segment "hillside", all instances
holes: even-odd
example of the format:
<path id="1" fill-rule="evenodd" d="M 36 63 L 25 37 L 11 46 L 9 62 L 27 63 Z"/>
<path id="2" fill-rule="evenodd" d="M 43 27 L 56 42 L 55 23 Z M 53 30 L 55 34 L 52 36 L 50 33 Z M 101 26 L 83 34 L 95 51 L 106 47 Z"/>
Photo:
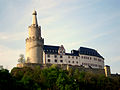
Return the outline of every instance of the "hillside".
<path id="1" fill-rule="evenodd" d="M 57 68 L 55 65 L 53 65 L 49 68 L 46 68 L 41 70 L 40 67 L 35 67 L 34 69 L 29 67 L 19 68 L 13 68 L 9 74 L 9 71 L 4 69 L 2 70 L 0 70 L 0 90 L 14 90 L 12 89 L 21 90 L 95 90 L 93 89 L 102 90 L 119 90 L 120 88 L 120 77 L 106 77 L 103 75 L 95 74 L 88 72 L 79 72 L 79 70 L 77 69 L 74 71 L 71 69 L 68 71 Z"/>

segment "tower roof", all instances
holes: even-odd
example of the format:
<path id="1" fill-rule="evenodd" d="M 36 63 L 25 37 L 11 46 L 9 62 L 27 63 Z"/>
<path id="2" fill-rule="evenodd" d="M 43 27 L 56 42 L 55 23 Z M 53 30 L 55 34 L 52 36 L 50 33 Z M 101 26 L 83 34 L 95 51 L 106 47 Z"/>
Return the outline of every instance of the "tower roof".
<path id="1" fill-rule="evenodd" d="M 37 12 L 34 10 L 32 14 L 33 16 L 32 25 L 38 26 L 36 25 L 38 25 L 37 18 Z"/>

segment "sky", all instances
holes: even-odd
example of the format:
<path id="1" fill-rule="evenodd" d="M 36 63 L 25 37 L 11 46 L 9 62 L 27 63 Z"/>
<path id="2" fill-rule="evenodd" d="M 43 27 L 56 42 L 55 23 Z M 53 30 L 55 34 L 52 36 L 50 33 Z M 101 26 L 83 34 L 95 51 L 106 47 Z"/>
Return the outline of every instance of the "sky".
<path id="1" fill-rule="evenodd" d="M 28 36 L 28 28 L 32 23 L 32 13 L 34 9 L 37 11 L 37 15 L 38 23 L 42 28 L 42 36 L 44 39 L 46 45 L 58 45 L 56 46 L 64 45 L 65 48 L 68 53 L 73 49 L 79 50 L 79 47 L 85 47 L 92 48 L 98 51 L 105 59 L 105 65 L 110 65 L 112 74 L 113 73 L 120 73 L 120 47 L 119 49 L 120 43 L 120 0 L 0 0 L 0 65 L 2 65 L 7 69 L 11 69 L 17 65 L 19 56 L 20 54 L 24 54 L 25 56 L 25 40 Z"/>

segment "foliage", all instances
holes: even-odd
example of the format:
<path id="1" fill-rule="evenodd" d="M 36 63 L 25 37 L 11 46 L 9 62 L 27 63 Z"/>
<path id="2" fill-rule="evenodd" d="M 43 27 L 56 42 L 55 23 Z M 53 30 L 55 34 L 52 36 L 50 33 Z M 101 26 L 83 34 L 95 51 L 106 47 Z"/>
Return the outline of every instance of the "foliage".
<path id="1" fill-rule="evenodd" d="M 21 63 L 25 63 L 25 59 L 23 54 L 20 54 L 19 57 L 18 62 Z"/>
<path id="2" fill-rule="evenodd" d="M 95 90 L 93 89 L 102 90 L 119 90 L 120 88 L 120 77 L 106 77 L 103 75 L 95 74 L 88 72 L 79 71 L 78 69 L 74 70 L 70 69 L 69 71 L 60 69 L 55 65 L 52 65 L 52 66 L 48 68 L 42 69 L 38 66 L 34 68 L 27 67 L 21 68 L 14 68 L 10 71 L 12 72 L 10 74 L 9 71 L 4 69 L 2 70 L 0 70 L 0 90 L 9 90 L 7 89 L 16 90 Z"/>

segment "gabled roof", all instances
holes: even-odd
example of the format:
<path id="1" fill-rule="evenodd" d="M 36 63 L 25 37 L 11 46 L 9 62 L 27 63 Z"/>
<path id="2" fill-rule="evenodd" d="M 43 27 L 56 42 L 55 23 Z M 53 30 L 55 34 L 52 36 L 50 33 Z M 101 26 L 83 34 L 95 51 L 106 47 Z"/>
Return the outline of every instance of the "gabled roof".
<path id="1" fill-rule="evenodd" d="M 94 56 L 105 59 L 94 49 L 84 47 L 80 47 L 78 50 L 80 54 L 87 55 Z"/>
<path id="2" fill-rule="evenodd" d="M 55 54 L 59 54 L 58 53 L 59 46 L 46 45 L 44 45 L 43 49 L 45 53 Z"/>
<path id="3" fill-rule="evenodd" d="M 76 55 L 74 56 L 79 56 L 79 51 L 77 50 L 71 50 L 71 54 Z"/>
<path id="4" fill-rule="evenodd" d="M 94 49 L 83 47 L 81 47 L 77 50 L 72 50 L 71 53 L 65 53 L 65 55 L 78 56 L 80 55 L 78 54 L 85 55 L 94 56 L 105 59 Z M 43 49 L 45 53 L 50 54 L 58 54 L 58 49 L 59 51 L 60 46 L 44 45 Z"/>
<path id="5" fill-rule="evenodd" d="M 70 53 L 65 53 L 65 55 L 75 56 L 79 56 L 78 55 Z"/>

